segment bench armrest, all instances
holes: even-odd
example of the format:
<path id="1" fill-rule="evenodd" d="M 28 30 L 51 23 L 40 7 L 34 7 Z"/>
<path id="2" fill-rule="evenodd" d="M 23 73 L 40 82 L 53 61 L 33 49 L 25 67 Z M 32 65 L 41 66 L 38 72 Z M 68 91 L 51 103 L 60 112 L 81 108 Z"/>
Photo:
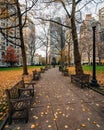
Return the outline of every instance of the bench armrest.
<path id="1" fill-rule="evenodd" d="M 23 84 L 30 85 L 36 85 L 36 83 L 25 83 Z"/>
<path id="2" fill-rule="evenodd" d="M 29 91 L 33 90 L 33 88 L 19 88 L 19 91 Z"/>
<path id="3" fill-rule="evenodd" d="M 26 87 L 26 89 L 30 87 L 31 86 L 34 90 L 34 88 L 36 84 L 37 83 L 24 83 Z"/>

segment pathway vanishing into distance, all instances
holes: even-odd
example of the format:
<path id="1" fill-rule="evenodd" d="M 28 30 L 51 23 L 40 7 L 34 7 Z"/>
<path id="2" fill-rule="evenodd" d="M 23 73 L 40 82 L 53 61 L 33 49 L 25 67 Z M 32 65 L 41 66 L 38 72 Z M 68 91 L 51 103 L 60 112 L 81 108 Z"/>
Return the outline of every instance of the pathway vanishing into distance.
<path id="1" fill-rule="evenodd" d="M 31 107 L 30 112 L 29 118 L 29 122 L 26 124 L 20 121 L 15 123 L 11 123 L 13 124 L 9 126 L 6 126 L 5 130 L 33 130 L 31 129 L 38 130 L 104 130 L 104 96 L 101 95 L 97 93 L 92 90 L 85 88 L 86 89 L 81 89 L 81 88 L 70 83 L 70 77 L 64 77 L 61 72 L 59 72 L 58 68 L 52 68 L 47 71 L 46 72 L 41 74 L 41 78 L 38 82 L 37 80 L 36 91 L 36 96 L 34 97 L 34 101 Z"/>

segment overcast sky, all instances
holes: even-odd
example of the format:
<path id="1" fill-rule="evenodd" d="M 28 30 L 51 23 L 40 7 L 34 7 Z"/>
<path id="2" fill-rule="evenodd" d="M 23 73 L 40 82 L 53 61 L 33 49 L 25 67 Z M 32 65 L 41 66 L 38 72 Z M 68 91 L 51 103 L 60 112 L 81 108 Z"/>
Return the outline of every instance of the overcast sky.
<path id="1" fill-rule="evenodd" d="M 64 21 L 65 19 L 66 13 L 61 4 L 57 3 L 53 4 L 50 6 L 46 8 L 45 6 L 44 8 L 44 5 L 39 3 L 39 4 L 32 9 L 33 11 L 32 17 L 30 17 L 34 20 L 34 24 L 36 24 L 36 25 L 36 29 L 38 30 L 38 33 L 41 32 L 41 26 L 39 25 L 37 25 L 38 24 L 40 23 L 38 22 L 39 20 L 36 20 L 33 18 L 38 16 L 45 17 L 46 15 L 46 18 L 53 17 L 61 17 Z M 78 19 L 82 18 L 81 19 L 81 21 L 84 19 L 86 14 L 93 14 L 91 15 L 98 19 L 98 10 L 102 8 L 103 6 L 104 8 L 104 0 L 96 0 L 94 1 L 98 2 L 102 1 L 103 3 L 100 4 L 96 6 L 96 5 L 95 3 L 89 4 L 81 10 L 81 16 L 79 11 L 78 17 L 79 17 Z M 85 3 L 86 0 L 83 0 L 82 0 L 81 5 L 80 3 L 77 7 L 77 10 L 81 9 Z M 67 8 L 67 9 L 70 13 L 71 8 L 72 7 L 68 5 Z M 22 1 L 24 0 L 20 0 Z M 86 1 L 90 1 L 88 0 Z M 41 35 L 41 33 L 39 34 Z"/>

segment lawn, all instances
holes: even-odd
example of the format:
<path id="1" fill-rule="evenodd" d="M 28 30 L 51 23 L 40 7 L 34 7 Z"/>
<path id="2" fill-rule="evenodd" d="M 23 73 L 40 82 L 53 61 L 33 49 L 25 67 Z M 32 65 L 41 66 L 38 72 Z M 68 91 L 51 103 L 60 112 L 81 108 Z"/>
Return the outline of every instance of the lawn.
<path id="1" fill-rule="evenodd" d="M 99 74 L 97 73 L 104 74 L 104 66 L 96 66 L 96 73 Z M 83 66 L 83 70 L 85 71 L 89 71 L 92 72 L 92 66 Z"/>
<path id="2" fill-rule="evenodd" d="M 22 72 L 22 67 L 16 67 L 18 68 L 14 67 L 16 68 L 0 68 L 0 95 L 2 98 L 0 100 L 0 125 L 6 115 L 7 107 L 7 105 L 5 101 L 5 90 L 6 88 L 10 88 L 16 84 L 17 82 L 21 80 L 23 75 L 22 76 L 23 70 Z M 41 67 L 43 67 L 43 66 L 39 67 L 41 66 L 30 66 L 28 68 L 29 75 L 25 76 L 24 75 L 25 82 L 28 82 L 32 80 L 32 71 L 36 69 L 36 70 L 40 70 Z"/>
<path id="3" fill-rule="evenodd" d="M 12 68 L 0 68 L 0 96 L 4 94 L 5 91 L 3 91 L 7 88 L 10 88 L 11 87 L 15 84 L 20 80 L 21 80 L 22 76 L 22 67 L 16 67 Z M 104 85 L 104 77 L 103 79 L 104 75 L 104 66 L 96 66 L 96 75 L 98 76 L 96 76 L 99 83 Z M 40 67 L 44 67 L 42 66 L 28 66 L 28 69 L 29 75 L 23 77 L 25 77 L 25 81 L 27 82 L 31 80 L 32 78 L 32 72 L 34 69 L 38 69 L 38 71 Z M 88 73 L 88 74 L 92 75 L 92 66 L 83 66 L 84 73 Z M 69 72 L 71 73 L 75 73 L 75 68 L 73 67 L 69 67 Z"/>
<path id="4" fill-rule="evenodd" d="M 15 67 L 13 68 L 0 68 L 0 96 L 4 94 L 6 88 L 10 88 L 20 80 L 21 80 L 23 75 L 22 76 L 23 70 L 22 72 L 22 67 Z M 39 70 L 40 66 L 28 66 L 28 70 L 29 74 L 30 75 L 24 76 L 26 82 L 30 81 L 32 78 L 32 71 L 36 69 Z"/>

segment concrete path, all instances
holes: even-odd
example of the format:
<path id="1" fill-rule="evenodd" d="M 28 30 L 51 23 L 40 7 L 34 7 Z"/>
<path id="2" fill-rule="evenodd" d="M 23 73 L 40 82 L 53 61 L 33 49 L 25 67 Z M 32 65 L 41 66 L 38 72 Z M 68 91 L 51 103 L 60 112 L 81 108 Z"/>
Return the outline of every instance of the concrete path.
<path id="1" fill-rule="evenodd" d="M 101 95 L 97 93 L 92 90 L 85 88 L 87 89 L 82 89 L 70 83 L 70 77 L 64 77 L 61 72 L 59 72 L 58 68 L 52 68 L 42 74 L 41 79 L 37 82 L 36 89 L 36 96 L 34 97 L 34 101 L 32 106 L 31 106 L 29 118 L 29 122 L 26 124 L 22 122 L 18 121 L 20 122 L 13 123 L 9 127 L 7 124 L 5 130 L 30 130 L 34 129 L 35 130 L 104 130 L 104 96 Z"/>

